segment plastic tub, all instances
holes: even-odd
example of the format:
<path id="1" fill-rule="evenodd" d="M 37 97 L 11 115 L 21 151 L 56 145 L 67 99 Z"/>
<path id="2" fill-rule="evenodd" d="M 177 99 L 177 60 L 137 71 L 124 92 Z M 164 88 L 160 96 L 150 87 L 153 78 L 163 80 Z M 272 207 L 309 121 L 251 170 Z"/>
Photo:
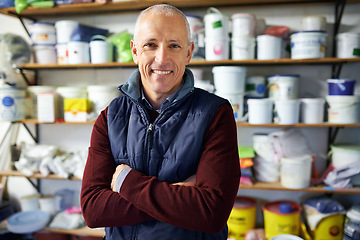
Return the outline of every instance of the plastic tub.
<path id="1" fill-rule="evenodd" d="M 324 58 L 325 56 L 327 44 L 327 33 L 324 31 L 299 31 L 301 32 L 296 32 L 291 35 L 291 59 L 303 59 Z"/>
<path id="2" fill-rule="evenodd" d="M 330 146 L 331 150 L 330 152 L 332 161 L 332 165 L 336 168 L 344 167 L 350 164 L 360 161 L 360 145 L 344 144 L 338 144 L 336 145 L 332 145 Z"/>
<path id="3" fill-rule="evenodd" d="M 272 75 L 268 76 L 268 80 L 269 98 L 276 100 L 283 99 L 296 99 L 298 96 L 299 75 L 293 74 L 294 75 L 288 74 L 290 75 Z"/>
<path id="4" fill-rule="evenodd" d="M 186 17 L 188 21 L 190 26 L 191 38 L 194 39 L 195 39 L 195 35 L 199 33 L 200 30 L 203 30 L 204 26 L 203 20 L 201 16 L 191 15 L 186 15 Z"/>
<path id="5" fill-rule="evenodd" d="M 47 225 L 51 219 L 51 217 L 49 213 L 40 210 L 36 210 L 34 211 L 18 212 L 9 217 L 7 223 L 7 228 L 10 232 L 14 233 L 23 234 L 31 233 L 39 231 Z"/>
<path id="6" fill-rule="evenodd" d="M 217 93 L 222 94 L 244 94 L 245 90 L 245 86 L 246 76 L 247 69 L 245 67 L 233 66 L 217 66 L 212 68 L 212 70 L 214 78 L 214 83 Z"/>
<path id="7" fill-rule="evenodd" d="M 227 38 L 228 38 L 229 30 L 229 17 L 223 14 L 217 9 L 213 7 L 209 7 L 211 8 L 208 8 L 207 12 L 204 17 L 205 33 L 206 38 L 210 39 L 212 37 L 217 37 L 221 36 Z"/>
<path id="8" fill-rule="evenodd" d="M 329 95 L 354 95 L 354 90 L 356 82 L 356 80 L 352 79 L 329 79 L 327 80 L 329 91 Z"/>
<path id="9" fill-rule="evenodd" d="M 322 16 L 308 16 L 301 19 L 301 26 L 303 31 L 325 31 L 326 29 L 326 18 Z"/>
<path id="10" fill-rule="evenodd" d="M 232 59 L 235 60 L 239 60 L 254 59 L 255 57 L 255 38 L 251 36 L 241 36 L 239 37 L 233 37 L 231 40 L 231 47 Z"/>
<path id="11" fill-rule="evenodd" d="M 14 121 L 23 120 L 25 117 L 25 95 L 26 93 L 24 88 L 10 87 L 0 87 L 0 120 L 7 121 Z"/>
<path id="12" fill-rule="evenodd" d="M 341 33 L 336 36 L 336 41 L 337 47 L 336 56 L 339 58 L 353 58 L 360 57 L 360 33 L 350 32 L 344 32 L 346 33 Z"/>
<path id="13" fill-rule="evenodd" d="M 230 43 L 229 42 L 229 38 L 225 37 L 206 37 L 204 41 L 205 41 L 205 57 L 207 61 L 226 60 L 230 59 L 229 58 L 229 47 Z"/>
<path id="14" fill-rule="evenodd" d="M 120 91 L 118 90 L 116 86 L 98 85 L 87 86 L 88 97 L 90 101 L 92 111 L 98 115 L 101 111 L 107 107 L 112 100 L 120 95 Z"/>
<path id="15" fill-rule="evenodd" d="M 236 13 L 231 16 L 232 22 L 232 35 L 233 37 L 246 36 L 255 36 L 256 17 L 254 14 L 248 13 Z"/>
<path id="16" fill-rule="evenodd" d="M 312 160 L 312 156 L 308 155 L 298 157 L 281 158 L 281 185 L 286 188 L 295 189 L 299 189 L 306 188 L 310 186 L 311 171 Z"/>
<path id="17" fill-rule="evenodd" d="M 244 94 L 224 94 L 216 92 L 216 96 L 217 95 L 226 99 L 229 101 L 232 107 L 234 115 L 235 121 L 239 122 L 243 121 L 243 115 L 244 109 L 243 111 L 244 99 Z"/>
<path id="18" fill-rule="evenodd" d="M 248 99 L 247 103 L 248 105 L 248 118 L 249 116 L 248 122 L 251 124 L 265 124 L 270 123 L 272 122 L 273 110 L 273 100 L 266 98 L 262 99 Z"/>
<path id="19" fill-rule="evenodd" d="M 275 122 L 282 125 L 288 125 L 295 124 L 299 122 L 300 108 L 300 100 L 296 99 L 287 99 L 285 100 L 276 100 L 275 103 L 275 111 L 276 115 L 274 118 L 274 122 Z"/>
<path id="20" fill-rule="evenodd" d="M 61 21 L 56 21 L 55 26 L 56 30 L 56 34 L 57 42 L 58 44 L 71 42 L 69 41 L 71 40 L 71 36 L 78 25 L 79 24 L 77 21 L 67 20 L 59 20 Z"/>
<path id="21" fill-rule="evenodd" d="M 295 235 L 287 234 L 282 234 L 275 236 L 270 239 L 271 240 L 304 240 L 304 239 Z"/>
<path id="22" fill-rule="evenodd" d="M 324 109 L 325 99 L 323 98 L 303 98 L 301 99 L 300 110 L 300 120 L 302 123 L 311 124 L 322 123 L 324 120 Z"/>
<path id="23" fill-rule="evenodd" d="M 54 24 L 45 22 L 35 22 L 31 24 L 30 23 L 29 30 L 30 36 L 33 43 L 34 44 L 38 45 L 39 44 L 45 44 L 50 45 L 48 44 L 55 45 L 56 43 L 56 32 Z"/>
<path id="24" fill-rule="evenodd" d="M 113 60 L 113 45 L 109 42 L 106 41 L 106 37 L 105 37 L 101 35 L 96 35 L 92 37 L 90 44 L 90 55 L 91 63 L 96 64 L 101 63 L 112 62 Z"/>
<path id="25" fill-rule="evenodd" d="M 68 45 L 66 44 L 58 44 L 56 45 L 57 55 L 57 63 L 60 64 L 68 64 L 69 62 L 69 58 Z"/>
<path id="26" fill-rule="evenodd" d="M 360 122 L 360 96 L 326 96 L 326 100 L 328 104 L 328 122 L 331 123 L 344 123 L 348 124 L 352 123 L 356 123 Z"/>
<path id="27" fill-rule="evenodd" d="M 33 46 L 34 52 L 35 62 L 41 64 L 56 64 L 57 62 L 57 58 L 56 49 L 54 45 L 35 45 Z"/>
<path id="28" fill-rule="evenodd" d="M 68 43 L 69 63 L 70 64 L 76 64 L 89 63 L 90 61 L 89 47 L 89 43 L 87 42 L 77 42 L 73 41 Z"/>
<path id="29" fill-rule="evenodd" d="M 282 38 L 270 35 L 260 35 L 258 36 L 257 37 L 257 59 L 262 60 L 280 59 L 281 58 L 282 50 Z"/>

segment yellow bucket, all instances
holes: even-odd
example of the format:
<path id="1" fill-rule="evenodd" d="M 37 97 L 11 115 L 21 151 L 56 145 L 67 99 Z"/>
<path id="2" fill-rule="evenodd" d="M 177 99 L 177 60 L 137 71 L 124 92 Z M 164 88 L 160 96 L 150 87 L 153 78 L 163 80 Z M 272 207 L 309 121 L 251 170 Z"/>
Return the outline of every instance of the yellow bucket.
<path id="1" fill-rule="evenodd" d="M 256 216 L 256 205 L 257 203 L 255 199 L 247 197 L 237 197 L 233 208 L 231 212 L 228 220 L 229 238 L 239 240 L 243 240 L 247 231 L 255 228 Z"/>
<path id="2" fill-rule="evenodd" d="M 302 210 L 301 206 L 293 202 L 287 201 L 278 201 L 276 202 L 271 202 L 266 204 L 262 207 L 264 215 L 264 221 L 265 235 L 268 240 L 277 235 L 286 234 L 299 235 L 301 222 L 300 215 L 301 210 Z"/>
<path id="3" fill-rule="evenodd" d="M 344 214 L 338 213 L 339 214 L 334 214 L 327 216 L 319 221 L 312 233 L 313 240 L 342 240 L 343 238 L 343 234 L 344 218 L 345 218 Z"/>

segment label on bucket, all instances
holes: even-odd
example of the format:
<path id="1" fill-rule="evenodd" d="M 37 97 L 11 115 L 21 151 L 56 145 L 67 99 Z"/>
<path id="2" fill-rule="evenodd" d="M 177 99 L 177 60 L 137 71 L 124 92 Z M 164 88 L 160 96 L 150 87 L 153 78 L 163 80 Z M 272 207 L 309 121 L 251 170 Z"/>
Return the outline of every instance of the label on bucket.
<path id="1" fill-rule="evenodd" d="M 25 102 L 24 97 L 16 96 L 6 95 L 2 97 L 0 95 L 0 101 L 1 99 L 0 106 L 0 120 L 8 121 L 12 121 L 21 120 L 25 117 L 24 106 Z"/>
<path id="2" fill-rule="evenodd" d="M 221 28 L 222 26 L 222 21 L 217 21 L 212 23 L 212 27 L 213 29 L 217 28 Z"/>

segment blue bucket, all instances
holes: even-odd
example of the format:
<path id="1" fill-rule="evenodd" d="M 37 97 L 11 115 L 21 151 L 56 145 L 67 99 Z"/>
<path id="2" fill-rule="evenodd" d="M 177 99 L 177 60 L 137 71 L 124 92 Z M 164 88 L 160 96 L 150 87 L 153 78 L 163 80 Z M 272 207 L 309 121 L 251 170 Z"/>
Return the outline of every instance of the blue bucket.
<path id="1" fill-rule="evenodd" d="M 356 81 L 357 80 L 351 79 L 329 79 L 328 78 L 327 83 L 328 81 L 329 95 L 354 95 L 354 89 Z"/>

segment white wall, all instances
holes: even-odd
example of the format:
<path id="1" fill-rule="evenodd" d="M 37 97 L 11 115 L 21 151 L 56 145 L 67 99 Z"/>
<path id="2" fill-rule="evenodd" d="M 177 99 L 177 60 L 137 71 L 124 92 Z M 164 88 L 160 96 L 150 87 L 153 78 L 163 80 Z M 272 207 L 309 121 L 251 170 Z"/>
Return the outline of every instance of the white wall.
<path id="1" fill-rule="evenodd" d="M 267 25 L 285 25 L 290 27 L 292 31 L 300 30 L 301 19 L 305 16 L 318 15 L 327 17 L 329 36 L 330 38 L 334 21 L 334 6 L 324 6 L 284 7 L 280 6 L 259 8 L 224 8 L 219 10 L 230 15 L 234 13 L 245 12 L 253 13 L 259 18 L 265 18 Z M 71 85 L 84 86 L 94 84 L 110 83 L 119 84 L 124 83 L 133 69 L 103 69 L 99 70 L 88 69 L 84 70 L 40 70 L 40 84 L 49 85 Z M 326 79 L 331 78 L 331 66 L 325 65 L 309 66 L 262 66 L 248 67 L 248 75 L 293 74 L 300 74 L 301 78 L 299 92 L 301 97 L 313 97 L 317 96 L 324 97 L 327 91 Z M 40 138 L 41 143 L 56 144 L 74 150 L 87 150 L 92 127 L 88 126 L 68 125 L 61 126 L 57 125 L 41 125 Z M 114 15 L 44 19 L 51 22 L 61 19 L 74 19 L 81 23 L 109 29 L 112 32 L 119 32 L 127 30 L 132 33 L 137 13 L 119 13 Z M 240 189 L 238 194 L 252 196 L 267 200 L 290 199 L 298 202 L 310 194 L 299 192 L 293 192 L 244 190 Z M 326 154 L 328 133 L 327 128 L 305 128 L 300 130 L 306 135 L 310 146 L 320 153 Z M 360 32 L 360 4 L 351 4 L 346 6 L 340 32 L 349 31 Z M 0 33 L 12 32 L 20 35 L 28 39 L 25 32 L 17 19 L 0 15 Z M 64 187 L 80 190 L 80 182 L 44 180 L 42 186 L 43 193 L 51 194 L 57 189 Z M 255 133 L 264 132 L 268 133 L 280 129 L 248 128 L 238 128 L 238 138 L 239 144 L 252 145 L 251 136 Z M 351 63 L 344 65 L 341 77 L 346 78 L 354 78 L 358 80 L 355 93 L 360 95 L 359 71 L 360 63 Z M 360 129 L 348 128 L 340 131 L 337 142 L 355 142 L 360 143 Z M 18 179 L 10 182 L 10 193 L 17 196 L 28 192 L 29 187 L 20 183 Z M 186 11 L 185 14 L 194 14 L 204 16 L 207 9 L 193 11 Z M 212 80 L 211 67 L 203 67 L 207 78 Z M 352 198 L 355 202 L 360 203 L 360 197 L 338 196 L 344 199 Z M 317 162 L 318 167 L 323 170 L 325 162 Z M 0 135 L 4 133 L 5 125 L 0 124 Z M 330 52 L 331 44 L 328 51 Z"/>

